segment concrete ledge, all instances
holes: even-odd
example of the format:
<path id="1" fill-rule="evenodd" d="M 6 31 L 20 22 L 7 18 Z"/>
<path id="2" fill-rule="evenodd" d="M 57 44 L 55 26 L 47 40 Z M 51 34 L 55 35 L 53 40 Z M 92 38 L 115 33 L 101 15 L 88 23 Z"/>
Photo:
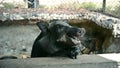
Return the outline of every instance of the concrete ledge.
<path id="1" fill-rule="evenodd" d="M 4 60 L 0 60 L 0 68 L 118 68 L 118 63 L 115 61 L 107 59 L 97 55 L 82 55 L 77 57 L 79 58 L 77 59 L 71 59 L 63 57 L 54 57 L 50 58 L 52 57 L 44 58 L 36 58 L 20 59 L 16 59 Z"/>
<path id="2" fill-rule="evenodd" d="M 107 59 L 115 61 L 119 64 L 117 65 L 120 66 L 120 53 L 115 54 L 117 53 L 114 53 L 110 54 L 99 54 L 97 55 Z M 120 67 L 119 66 L 119 68 L 120 68 Z"/>

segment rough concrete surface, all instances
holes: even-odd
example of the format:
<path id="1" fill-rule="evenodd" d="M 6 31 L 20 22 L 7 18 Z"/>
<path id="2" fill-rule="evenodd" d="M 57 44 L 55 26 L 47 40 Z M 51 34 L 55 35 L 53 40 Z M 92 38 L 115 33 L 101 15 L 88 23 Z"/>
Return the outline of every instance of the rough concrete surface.
<path id="1" fill-rule="evenodd" d="M 35 25 L 12 25 L 8 26 L 0 26 L 0 55 L 14 55 L 18 57 L 22 56 L 20 55 L 22 54 L 26 54 L 30 55 L 30 54 L 32 47 L 33 43 L 35 39 L 39 34 L 40 32 L 39 28 Z M 25 47 L 26 51 L 22 49 L 24 49 Z"/>
<path id="2" fill-rule="evenodd" d="M 10 60 L 1 60 L 0 63 L 0 68 L 118 68 L 117 62 L 110 60 L 104 58 L 96 55 L 82 55 L 77 57 L 79 58 L 77 59 L 73 59 L 62 57 L 54 57 L 50 58 L 52 57 L 44 58 L 36 58 L 22 59 L 14 60 L 16 59 Z"/>

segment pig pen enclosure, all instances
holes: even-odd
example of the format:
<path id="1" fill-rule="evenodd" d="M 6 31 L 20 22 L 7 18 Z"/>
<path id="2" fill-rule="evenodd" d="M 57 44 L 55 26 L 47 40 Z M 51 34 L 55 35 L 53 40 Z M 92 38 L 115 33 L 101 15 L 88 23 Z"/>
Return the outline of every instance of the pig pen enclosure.
<path id="1" fill-rule="evenodd" d="M 19 58 L 23 58 L 23 55 L 28 55 L 26 56 L 30 57 L 30 55 L 33 43 L 36 38 L 40 33 L 41 32 L 38 27 L 37 28 L 36 22 L 43 20 L 49 23 L 50 20 L 55 19 L 62 19 L 60 20 L 66 19 L 69 21 L 70 25 L 80 27 L 82 27 L 86 29 L 86 33 L 84 37 L 86 40 L 87 41 L 83 43 L 86 43 L 88 46 L 88 48 L 93 48 L 97 49 L 102 48 L 104 54 L 105 53 L 120 53 L 120 40 L 119 36 L 120 32 L 120 26 L 119 28 L 120 23 L 120 19 L 107 15 L 97 12 L 87 10 L 83 9 L 80 9 L 79 12 L 74 12 L 69 10 L 63 11 L 62 12 L 58 10 L 58 12 L 56 9 L 56 12 L 51 12 L 43 10 L 39 9 L 9 9 L 7 10 L 2 10 L 0 18 L 1 19 L 0 22 L 0 56 L 9 55 L 13 55 L 18 57 Z M 92 40 L 95 40 L 96 42 L 97 43 L 92 43 Z M 13 12 L 8 12 L 11 11 Z M 44 11 L 44 13 L 42 12 Z"/>

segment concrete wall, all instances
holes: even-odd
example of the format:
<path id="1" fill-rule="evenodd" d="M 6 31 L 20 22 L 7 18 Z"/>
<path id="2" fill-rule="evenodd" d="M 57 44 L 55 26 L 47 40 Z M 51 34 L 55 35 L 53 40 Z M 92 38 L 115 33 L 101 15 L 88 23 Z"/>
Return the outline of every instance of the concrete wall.
<path id="1" fill-rule="evenodd" d="M 32 47 L 33 43 L 35 39 L 39 34 L 40 32 L 39 28 L 35 25 L 12 25 L 8 26 L 0 26 L 0 55 L 14 55 L 18 57 L 22 56 L 20 55 L 22 54 L 26 54 L 30 55 L 30 54 Z M 25 47 L 27 50 L 28 51 L 23 51 L 21 50 Z"/>
<path id="2" fill-rule="evenodd" d="M 119 65 L 118 64 L 119 62 L 108 59 L 105 58 L 97 55 L 82 55 L 77 57 L 79 58 L 77 59 L 73 59 L 62 57 L 55 57 L 39 58 L 35 58 L 23 59 L 19 59 L 15 60 L 17 59 L 11 60 L 0 60 L 0 68 L 118 68 Z M 118 56 L 120 55 L 116 55 L 116 57 Z M 111 56 L 114 54 L 109 55 Z M 119 61 L 119 58 L 118 59 Z"/>

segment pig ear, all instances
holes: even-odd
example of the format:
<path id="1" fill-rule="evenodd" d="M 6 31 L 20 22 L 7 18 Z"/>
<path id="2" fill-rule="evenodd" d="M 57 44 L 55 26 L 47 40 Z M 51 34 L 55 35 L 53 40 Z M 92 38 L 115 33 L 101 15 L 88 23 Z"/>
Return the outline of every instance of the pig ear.
<path id="1" fill-rule="evenodd" d="M 39 21 L 41 22 L 37 22 L 37 25 L 41 31 L 41 32 L 46 33 L 48 30 L 48 23 L 44 21 Z"/>

